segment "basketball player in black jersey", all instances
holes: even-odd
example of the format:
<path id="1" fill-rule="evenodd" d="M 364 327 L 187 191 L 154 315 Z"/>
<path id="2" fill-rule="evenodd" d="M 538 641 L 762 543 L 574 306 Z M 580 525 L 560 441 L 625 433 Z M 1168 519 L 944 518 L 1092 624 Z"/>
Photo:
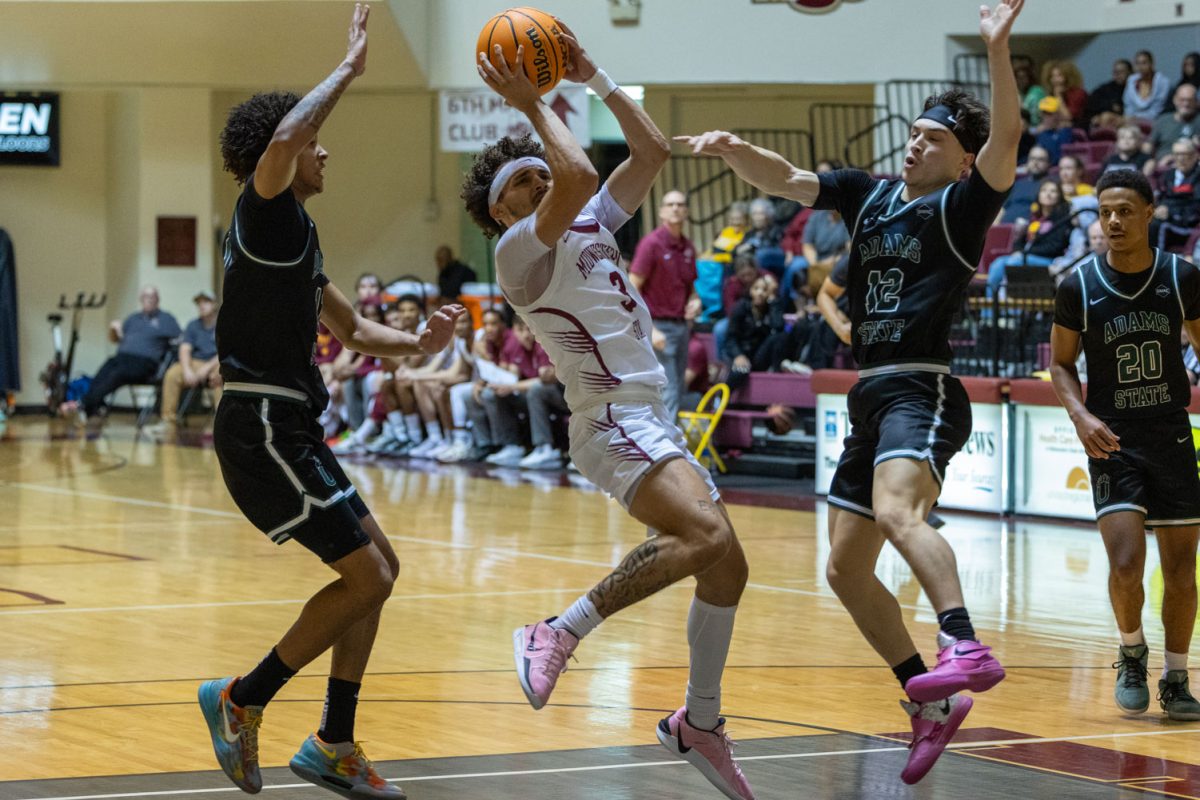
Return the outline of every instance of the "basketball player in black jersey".
<path id="1" fill-rule="evenodd" d="M 325 710 L 319 731 L 309 736 L 289 764 L 297 775 L 317 785 L 353 798 L 404 798 L 402 790 L 380 778 L 354 739 L 353 728 L 358 691 L 377 631 L 382 606 L 400 569 L 393 548 L 324 443 L 317 419 L 329 400 L 314 358 L 319 320 L 350 350 L 383 357 L 439 353 L 449 342 L 462 307 L 447 306 L 431 317 L 419 337 L 364 320 L 325 275 L 316 228 L 305 209 L 305 201 L 323 190 L 326 153 L 316 135 L 345 88 L 365 70 L 368 7 L 356 5 L 345 59 L 327 79 L 302 98 L 279 92 L 258 95 L 232 109 L 220 140 L 226 167 L 243 187 L 226 240 L 223 305 L 217 328 L 218 351 L 226 390 L 215 417 L 214 446 L 229 493 L 248 519 L 278 544 L 292 538 L 317 555 L 340 576 L 308 601 L 297 620 L 260 664 L 244 676 L 202 683 L 198 695 L 220 765 L 237 786 L 252 794 L 261 790 L 257 736 L 264 707 L 295 672 L 332 647 L 332 662 Z"/>
<path id="2" fill-rule="evenodd" d="M 1143 584 L 1147 527 L 1155 531 L 1164 583 L 1162 611 L 1166 651 L 1157 700 L 1171 720 L 1200 720 L 1200 705 L 1188 690 L 1187 658 L 1197 611 L 1196 560 L 1200 521 L 1200 480 L 1188 411 L 1190 386 L 1179 345 L 1182 329 L 1200 352 L 1200 270 L 1178 256 L 1151 247 L 1149 230 L 1156 206 L 1149 180 L 1136 169 L 1107 172 L 1096 185 L 1101 225 L 1111 248 L 1106 256 L 1097 256 L 1079 266 L 1057 290 L 1050 371 L 1057 395 L 1068 412 L 1087 453 L 1098 524 L 1110 560 L 1109 591 L 1121 639 L 1115 697 L 1118 707 L 1127 713 L 1142 713 L 1149 707 L 1148 650 L 1142 629 Z M 1088 388 L 1085 402 L 1075 362 L 1082 347 L 1087 366 Z"/>
<path id="3" fill-rule="evenodd" d="M 831 549 L 827 579 L 868 641 L 889 664 L 911 700 L 903 704 L 912 721 L 914 739 L 903 781 L 916 782 L 930 769 L 971 707 L 971 699 L 956 692 L 988 690 L 1005 676 L 988 647 L 979 644 L 965 607 L 952 548 L 925 520 L 937 500 L 948 461 L 964 445 L 971 428 L 970 403 L 960 383 L 950 376 L 949 330 L 982 253 L 985 236 L 1014 180 L 1020 121 L 1017 89 L 1009 59 L 1009 35 L 1025 0 L 1001 0 L 993 9 L 981 8 L 980 32 L 988 47 L 993 111 L 958 89 L 926 100 L 924 113 L 913 123 L 901 180 L 878 180 L 858 170 L 842 170 L 820 176 L 793 166 L 782 157 L 720 130 L 681 138 L 698 155 L 720 156 L 745 180 L 769 194 L 840 212 L 853 236 L 848 281 L 855 358 L 860 367 L 860 380 L 847 397 L 852 427 L 829 493 Z M 938 666 L 928 671 L 908 633 L 897 600 L 874 575 L 875 564 L 885 540 L 892 543 L 909 564 L 937 612 L 940 624 Z"/>

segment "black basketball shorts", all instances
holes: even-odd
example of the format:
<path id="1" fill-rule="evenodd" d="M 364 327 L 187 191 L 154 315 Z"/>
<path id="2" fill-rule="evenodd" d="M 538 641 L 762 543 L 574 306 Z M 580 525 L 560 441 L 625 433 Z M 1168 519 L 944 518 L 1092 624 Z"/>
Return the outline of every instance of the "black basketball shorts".
<path id="1" fill-rule="evenodd" d="M 965 390 L 956 378 L 942 373 L 909 371 L 861 378 L 851 389 L 847 398 L 850 428 L 829 492 L 828 501 L 831 505 L 873 519 L 873 479 L 875 468 L 886 460 L 904 458 L 926 462 L 939 486 L 950 460 L 965 444 L 971 431 L 972 419 L 970 403 Z"/>
<path id="2" fill-rule="evenodd" d="M 321 436 L 322 432 L 306 402 L 289 396 L 282 389 L 270 394 L 225 390 L 215 416 L 214 446 L 226 485 L 235 503 L 251 522 L 278 545 L 292 538 L 320 557 L 324 563 L 332 563 L 371 542 L 359 521 L 370 513 Z"/>
<path id="3" fill-rule="evenodd" d="M 1120 450 L 1109 454 L 1107 459 L 1088 459 L 1097 518 L 1119 511 L 1135 511 L 1145 516 L 1145 525 L 1150 528 L 1200 525 L 1200 478 L 1197 471 L 1197 451 L 1193 442 L 1191 422 L 1185 409 L 1161 416 L 1142 419 L 1111 419 L 1103 421 L 1119 438 Z"/>

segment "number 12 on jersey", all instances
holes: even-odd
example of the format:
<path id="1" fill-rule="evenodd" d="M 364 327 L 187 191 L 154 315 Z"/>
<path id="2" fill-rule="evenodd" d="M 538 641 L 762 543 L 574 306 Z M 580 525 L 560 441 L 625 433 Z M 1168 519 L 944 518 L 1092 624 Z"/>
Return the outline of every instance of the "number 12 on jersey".
<path id="1" fill-rule="evenodd" d="M 866 309 L 868 314 L 883 313 L 887 314 L 896 312 L 899 308 L 900 294 L 904 280 L 904 274 L 899 268 L 890 268 L 884 272 L 877 270 L 871 270 L 868 274 L 868 289 L 866 297 Z"/>

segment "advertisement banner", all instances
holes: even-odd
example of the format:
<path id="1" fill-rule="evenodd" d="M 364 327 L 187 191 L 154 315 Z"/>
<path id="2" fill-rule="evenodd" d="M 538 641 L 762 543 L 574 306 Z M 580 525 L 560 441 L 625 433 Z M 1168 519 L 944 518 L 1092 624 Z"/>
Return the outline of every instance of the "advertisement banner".
<path id="1" fill-rule="evenodd" d="M 59 97 L 57 93 L 0 92 L 0 166 L 11 165 L 59 166 L 61 150 L 59 114 Z"/>
<path id="2" fill-rule="evenodd" d="M 486 146 L 505 136 L 519 137 L 534 131 L 527 118 L 511 107 L 499 96 L 486 87 L 468 90 L 444 90 L 439 93 L 439 113 L 440 145 L 443 152 L 479 152 Z M 586 148 L 591 145 L 590 122 L 590 106 L 586 88 L 580 85 L 563 83 L 543 96 L 543 100 L 568 127 L 582 146 Z"/>
<path id="3" fill-rule="evenodd" d="M 1000 513 L 1006 510 L 1007 479 L 1007 442 L 1006 406 L 999 404 L 972 403 L 973 427 L 971 436 L 962 450 L 952 459 L 945 476 L 939 507 Z M 843 448 L 843 440 L 849 431 L 846 395 L 822 394 L 817 397 L 817 437 L 815 479 L 815 491 L 819 494 L 827 494 Z"/>
<path id="4" fill-rule="evenodd" d="M 1016 452 L 1015 511 L 1019 514 L 1034 514 L 1088 520 L 1095 520 L 1087 456 L 1066 411 L 1060 407 L 1016 405 Z"/>

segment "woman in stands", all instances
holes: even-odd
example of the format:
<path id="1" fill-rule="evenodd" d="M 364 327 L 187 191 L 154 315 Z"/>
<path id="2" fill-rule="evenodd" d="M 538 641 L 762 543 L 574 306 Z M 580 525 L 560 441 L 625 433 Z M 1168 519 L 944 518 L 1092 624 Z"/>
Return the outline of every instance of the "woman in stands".
<path id="1" fill-rule="evenodd" d="M 1072 61 L 1049 61 L 1043 68 L 1043 83 L 1046 87 L 1047 95 L 1054 97 L 1059 101 L 1061 113 L 1069 116 L 1074 126 L 1079 127 L 1083 124 L 1088 96 L 1083 84 L 1083 78 L 1078 68 Z"/>
<path id="2" fill-rule="evenodd" d="M 1007 256 L 1003 256 L 993 261 L 987 274 L 988 296 L 992 296 L 1005 281 L 1006 268 L 1047 267 L 1066 252 L 1070 241 L 1071 227 L 1070 222 L 1071 208 L 1058 181 L 1048 177 L 1040 185 L 1037 203 L 1033 206 L 1030 220 L 1017 220 L 1017 241 L 1022 247 Z"/>
<path id="3" fill-rule="evenodd" d="M 1060 158 L 1058 163 L 1059 173 L 1059 182 L 1061 186 L 1063 195 L 1069 202 L 1075 198 L 1094 195 L 1094 187 L 1084 181 L 1086 176 L 1083 163 L 1077 156 L 1065 155 Z"/>
<path id="4" fill-rule="evenodd" d="M 1039 107 L 1040 102 L 1046 95 L 1044 88 L 1038 83 L 1032 68 L 1023 63 L 1014 65 L 1014 70 L 1021 106 L 1030 114 L 1030 124 L 1036 127 L 1041 124 L 1041 111 Z"/>

